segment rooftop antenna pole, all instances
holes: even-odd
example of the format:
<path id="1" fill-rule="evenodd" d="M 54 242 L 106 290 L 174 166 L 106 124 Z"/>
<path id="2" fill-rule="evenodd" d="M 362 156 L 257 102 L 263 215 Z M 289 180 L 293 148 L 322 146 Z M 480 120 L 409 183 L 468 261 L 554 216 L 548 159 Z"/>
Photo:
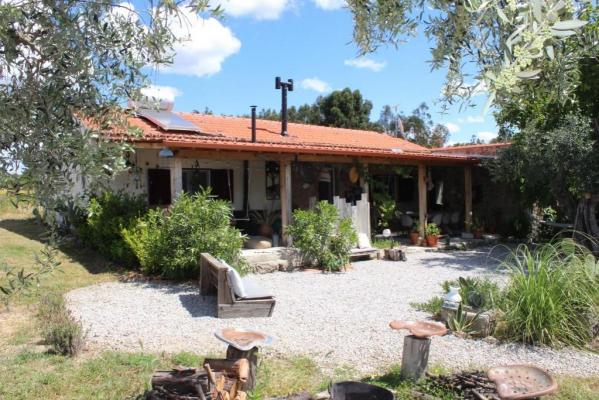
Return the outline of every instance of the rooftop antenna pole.
<path id="1" fill-rule="evenodd" d="M 282 102 L 281 113 L 282 125 L 281 136 L 288 136 L 287 123 L 287 91 L 293 91 L 293 79 L 290 79 L 286 82 L 282 82 L 280 77 L 276 77 L 275 82 L 275 86 L 276 90 L 281 89 L 282 93 Z"/>

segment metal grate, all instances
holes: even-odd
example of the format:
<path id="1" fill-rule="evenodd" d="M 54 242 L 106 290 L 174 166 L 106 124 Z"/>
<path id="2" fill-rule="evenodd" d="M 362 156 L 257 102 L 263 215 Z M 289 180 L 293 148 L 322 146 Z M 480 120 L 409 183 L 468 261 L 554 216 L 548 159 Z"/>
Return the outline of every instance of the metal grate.
<path id="1" fill-rule="evenodd" d="M 160 110 L 138 109 L 137 114 L 155 124 L 164 130 L 169 131 L 179 131 L 200 132 L 200 130 L 197 126 L 174 113 L 170 111 Z"/>

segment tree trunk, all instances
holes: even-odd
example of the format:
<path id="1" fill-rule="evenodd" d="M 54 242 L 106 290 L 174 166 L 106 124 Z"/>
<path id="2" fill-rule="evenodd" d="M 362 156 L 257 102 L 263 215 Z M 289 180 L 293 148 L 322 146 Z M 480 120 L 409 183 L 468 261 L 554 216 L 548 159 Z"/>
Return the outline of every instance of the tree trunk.
<path id="1" fill-rule="evenodd" d="M 429 338 L 422 338 L 411 335 L 406 335 L 404 339 L 401 368 L 401 375 L 403 379 L 419 380 L 424 376 L 427 370 L 431 339 Z"/>
<path id="2" fill-rule="evenodd" d="M 599 195 L 589 195 L 584 196 L 579 202 L 575 227 L 577 241 L 578 241 L 586 246 L 597 256 L 599 256 L 599 225 L 597 221 L 596 210 L 597 205 L 599 202 Z"/>

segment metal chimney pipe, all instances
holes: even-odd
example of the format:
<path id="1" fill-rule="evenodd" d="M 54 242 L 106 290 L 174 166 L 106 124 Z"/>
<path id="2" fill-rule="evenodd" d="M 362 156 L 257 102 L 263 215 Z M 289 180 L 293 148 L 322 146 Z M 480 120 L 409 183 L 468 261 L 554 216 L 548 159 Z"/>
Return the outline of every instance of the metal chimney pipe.
<path id="1" fill-rule="evenodd" d="M 289 78 L 287 82 L 282 82 L 280 77 L 276 77 L 275 82 L 275 89 L 281 89 L 282 93 L 282 98 L 281 117 L 282 123 L 281 136 L 288 136 L 288 131 L 287 127 L 288 123 L 287 108 L 287 91 L 293 91 L 293 80 Z"/>
<path id="2" fill-rule="evenodd" d="M 258 106 L 252 105 L 251 108 L 251 140 L 252 142 L 256 142 L 256 107 Z"/>
<path id="3" fill-rule="evenodd" d="M 282 95 L 282 107 L 281 111 L 282 125 L 281 135 L 284 136 L 288 136 L 288 129 L 287 124 L 288 126 L 287 105 L 287 90 L 285 86 L 283 86 Z"/>

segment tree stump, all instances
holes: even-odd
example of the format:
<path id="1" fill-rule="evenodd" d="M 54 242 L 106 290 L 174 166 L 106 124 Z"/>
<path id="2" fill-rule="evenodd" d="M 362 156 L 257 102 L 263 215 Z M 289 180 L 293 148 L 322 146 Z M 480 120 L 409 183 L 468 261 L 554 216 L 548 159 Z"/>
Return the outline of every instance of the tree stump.
<path id="1" fill-rule="evenodd" d="M 252 390 L 255 386 L 256 379 L 257 361 L 258 348 L 254 347 L 247 351 L 242 351 L 230 345 L 227 347 L 226 358 L 228 360 L 235 361 L 245 357 L 249 362 L 249 375 L 247 381 L 243 384 L 241 389 L 244 391 L 248 391 Z"/>
<path id="2" fill-rule="evenodd" d="M 427 370 L 428 361 L 431 339 L 429 338 L 421 338 L 411 335 L 407 335 L 404 340 L 401 369 L 401 375 L 403 379 L 418 380 L 423 377 Z"/>
<path id="3" fill-rule="evenodd" d="M 394 261 L 406 261 L 406 259 L 405 254 L 403 250 L 399 248 L 392 248 L 390 249 L 386 249 L 385 251 L 387 260 L 388 259 Z"/>

